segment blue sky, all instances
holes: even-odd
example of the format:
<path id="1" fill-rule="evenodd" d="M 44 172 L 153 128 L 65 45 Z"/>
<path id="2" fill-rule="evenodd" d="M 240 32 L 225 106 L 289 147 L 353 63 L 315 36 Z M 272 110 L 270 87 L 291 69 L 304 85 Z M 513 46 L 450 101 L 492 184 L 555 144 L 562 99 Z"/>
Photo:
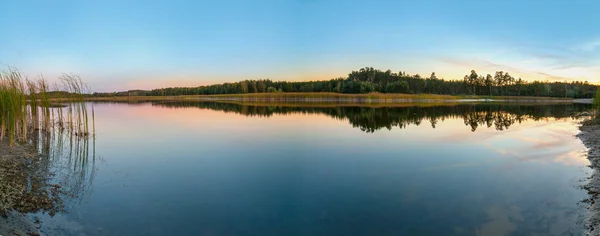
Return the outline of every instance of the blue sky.
<path id="1" fill-rule="evenodd" d="M 171 86 L 192 86 L 248 79 L 299 80 L 329 79 L 366 66 L 427 75 L 433 72 L 446 79 L 460 79 L 472 69 L 484 74 L 504 70 L 528 80 L 584 80 L 600 82 L 600 7 L 600 1 L 585 0 L 579 1 L 534 0 L 526 1 L 425 0 L 397 1 L 193 1 L 118 1 L 114 0 L 66 1 L 37 1 L 1 0 L 0 29 L 4 29 L 0 41 L 0 66 L 15 66 L 30 77 L 41 73 L 50 78 L 64 72 L 79 74 L 96 91 L 104 91 Z"/>

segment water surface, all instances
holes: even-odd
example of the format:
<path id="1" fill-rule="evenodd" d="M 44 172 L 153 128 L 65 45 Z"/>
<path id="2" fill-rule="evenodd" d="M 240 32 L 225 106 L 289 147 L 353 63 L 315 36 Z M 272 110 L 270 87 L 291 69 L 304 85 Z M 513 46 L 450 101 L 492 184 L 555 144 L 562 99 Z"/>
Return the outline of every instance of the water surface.
<path id="1" fill-rule="evenodd" d="M 84 170 L 76 184 L 77 190 L 66 203 L 66 211 L 53 217 L 40 214 L 43 232 L 65 235 L 545 235 L 582 234 L 585 207 L 581 202 L 588 194 L 580 188 L 590 172 L 582 143 L 573 136 L 578 132 L 576 113 L 590 109 L 585 105 L 473 105 L 417 107 L 342 107 L 247 106 L 235 104 L 186 102 L 156 102 L 135 104 L 95 103 L 95 134 L 93 158 L 75 165 Z M 54 170 L 74 164 L 54 155 Z"/>

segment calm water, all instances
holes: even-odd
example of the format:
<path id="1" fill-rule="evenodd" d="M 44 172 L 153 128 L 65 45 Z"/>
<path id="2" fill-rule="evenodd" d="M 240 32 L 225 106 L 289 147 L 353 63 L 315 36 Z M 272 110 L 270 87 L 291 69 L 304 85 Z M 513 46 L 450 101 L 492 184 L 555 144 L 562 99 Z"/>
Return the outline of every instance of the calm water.
<path id="1" fill-rule="evenodd" d="M 582 234 L 586 192 L 580 188 L 590 173 L 584 147 L 574 136 L 578 131 L 575 113 L 589 109 L 583 105 L 522 106 L 476 105 L 389 108 L 245 106 L 214 103 L 95 104 L 96 140 L 88 148 L 90 158 L 85 161 L 70 160 L 56 153 L 52 158 L 55 182 L 61 183 L 73 193 L 64 197 L 66 212 L 52 217 L 40 214 L 44 233 L 63 235 L 547 235 Z"/>

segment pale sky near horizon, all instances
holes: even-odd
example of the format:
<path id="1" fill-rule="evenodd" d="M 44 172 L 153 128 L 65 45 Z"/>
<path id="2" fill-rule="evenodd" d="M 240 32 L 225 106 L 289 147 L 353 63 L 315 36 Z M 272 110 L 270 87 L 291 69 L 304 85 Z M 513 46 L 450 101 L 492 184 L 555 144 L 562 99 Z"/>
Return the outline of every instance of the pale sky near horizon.
<path id="1" fill-rule="evenodd" d="M 64 72 L 79 74 L 96 91 L 112 91 L 132 89 L 148 89 L 172 86 L 194 86 L 251 79 L 291 80 L 295 81 L 329 79 L 342 76 L 366 66 L 427 76 L 432 72 L 445 79 L 460 79 L 473 68 L 483 75 L 500 69 L 527 80 L 586 80 L 597 84 L 600 80 L 600 1 L 586 0 L 535 0 L 477 1 L 473 0 L 325 1 L 312 0 L 306 1 L 185 1 L 181 0 L 149 1 L 134 0 L 42 1 L 0 0 L 0 67 L 14 66 L 31 77 L 41 73 L 50 78 Z"/>

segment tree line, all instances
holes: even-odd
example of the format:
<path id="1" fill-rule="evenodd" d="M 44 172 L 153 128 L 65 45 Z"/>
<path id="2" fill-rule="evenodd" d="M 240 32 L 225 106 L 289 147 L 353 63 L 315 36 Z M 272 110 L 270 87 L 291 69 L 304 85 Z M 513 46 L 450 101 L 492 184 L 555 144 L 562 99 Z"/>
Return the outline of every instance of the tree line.
<path id="1" fill-rule="evenodd" d="M 393 72 L 389 70 L 384 71 L 370 67 L 366 67 L 357 71 L 353 71 L 347 76 L 324 81 L 310 81 L 298 82 L 263 80 L 246 80 L 238 82 L 195 87 L 174 87 L 149 90 L 132 90 L 124 92 L 102 93 L 94 93 L 93 96 L 162 96 L 195 95 L 238 94 L 257 93 L 308 92 L 329 92 L 353 94 L 377 92 L 382 93 L 399 93 L 418 94 L 427 93 L 431 94 L 460 95 L 519 96 L 540 96 L 574 98 L 592 98 L 598 86 L 591 84 L 586 81 L 564 82 L 535 81 L 529 82 L 520 78 L 516 78 L 504 71 L 498 71 L 493 74 L 479 75 L 474 69 L 461 80 L 446 80 L 442 78 L 438 78 L 434 72 L 428 77 L 423 77 L 417 74 L 411 76 L 405 72 Z"/>

